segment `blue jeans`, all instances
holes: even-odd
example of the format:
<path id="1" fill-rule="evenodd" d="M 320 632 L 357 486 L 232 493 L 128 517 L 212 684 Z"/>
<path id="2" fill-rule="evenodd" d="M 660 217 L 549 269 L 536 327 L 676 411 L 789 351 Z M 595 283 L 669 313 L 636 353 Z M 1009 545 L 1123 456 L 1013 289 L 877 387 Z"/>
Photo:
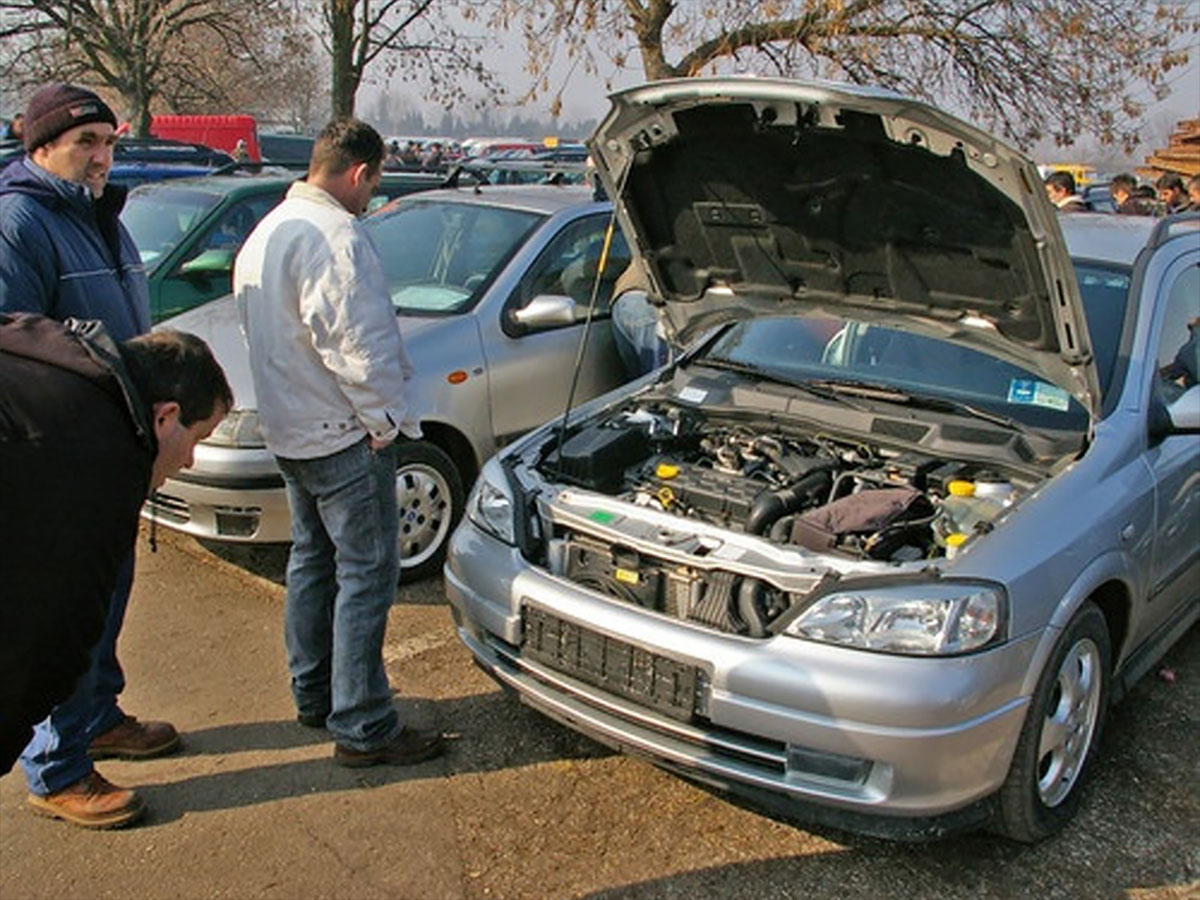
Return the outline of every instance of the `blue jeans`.
<path id="1" fill-rule="evenodd" d="M 396 454 L 393 446 L 373 453 L 365 440 L 327 457 L 302 460 L 277 458 L 288 491 L 293 540 L 288 563 L 284 624 L 292 691 L 300 715 L 327 716 L 326 725 L 338 743 L 356 750 L 372 750 L 388 742 L 400 729 L 383 661 L 382 650 L 389 608 L 394 600 L 399 573 L 397 505 L 395 491 Z"/>
<path id="2" fill-rule="evenodd" d="M 125 718 L 116 701 L 125 684 L 123 673 L 116 656 L 116 644 L 123 622 L 132 584 L 134 568 L 133 547 L 119 571 L 117 583 L 113 591 L 103 633 L 93 650 L 91 664 L 68 699 L 54 708 L 49 716 L 35 727 L 34 736 L 19 758 L 30 792 L 43 796 L 62 790 L 89 775 L 94 767 L 86 749 L 93 738 L 119 724 Z"/>

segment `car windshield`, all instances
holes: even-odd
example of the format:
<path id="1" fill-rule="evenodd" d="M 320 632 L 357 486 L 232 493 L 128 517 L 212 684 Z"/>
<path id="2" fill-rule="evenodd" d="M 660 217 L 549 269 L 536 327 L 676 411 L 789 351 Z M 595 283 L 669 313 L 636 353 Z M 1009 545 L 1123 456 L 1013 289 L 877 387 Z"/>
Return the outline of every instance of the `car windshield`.
<path id="1" fill-rule="evenodd" d="M 814 381 L 884 387 L 912 396 L 964 403 L 1035 428 L 1082 430 L 1087 427 L 1087 413 L 1064 389 L 1041 380 L 1036 374 L 982 352 L 941 340 L 846 318 L 813 315 L 754 319 L 727 327 L 694 361 L 738 366 L 781 382 L 801 384 Z M 1083 295 L 1102 391 L 1107 390 L 1113 376 L 1130 282 L 1128 270 L 1078 262 L 1075 267 Z"/>
<path id="2" fill-rule="evenodd" d="M 430 200 L 415 200 L 399 203 L 395 209 L 366 220 L 380 254 L 394 306 L 398 311 L 413 315 L 455 313 L 470 308 L 525 239 L 526 235 L 545 217 L 541 213 L 489 205 Z"/>
<path id="3" fill-rule="evenodd" d="M 166 188 L 150 190 L 135 190 L 130 193 L 120 217 L 130 234 L 147 269 L 152 270 L 159 259 L 168 256 L 194 225 L 220 202 L 221 196 L 212 192 L 180 188 Z"/>

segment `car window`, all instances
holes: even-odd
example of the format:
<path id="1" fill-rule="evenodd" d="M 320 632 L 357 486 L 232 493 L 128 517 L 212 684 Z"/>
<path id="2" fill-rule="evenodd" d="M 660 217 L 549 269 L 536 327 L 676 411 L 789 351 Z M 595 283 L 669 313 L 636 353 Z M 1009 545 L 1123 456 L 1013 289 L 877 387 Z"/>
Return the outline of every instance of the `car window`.
<path id="1" fill-rule="evenodd" d="M 283 199 L 282 191 L 278 194 L 265 194 L 254 196 L 237 201 L 219 215 L 218 219 L 188 253 L 184 263 L 209 250 L 238 250 L 254 228 L 269 211 Z"/>
<path id="2" fill-rule="evenodd" d="M 1131 277 L 1129 271 L 1092 263 L 1076 262 L 1074 266 L 1084 305 L 1102 395 L 1106 395 L 1112 383 L 1131 284 Z"/>
<path id="3" fill-rule="evenodd" d="M 569 296 L 585 308 L 590 303 L 603 253 L 605 239 L 610 220 L 610 215 L 596 215 L 577 220 L 568 224 L 553 238 L 522 280 L 510 304 L 511 309 L 521 309 L 537 296 Z M 596 315 L 607 315 L 615 282 L 631 263 L 628 246 L 620 229 L 614 229 L 608 254 L 600 280 L 596 303 Z"/>
<path id="4" fill-rule="evenodd" d="M 190 230 L 219 203 L 221 196 L 212 192 L 174 188 L 131 191 L 120 217 L 135 243 L 143 263 L 150 269 L 160 259 L 170 254 Z"/>
<path id="5" fill-rule="evenodd" d="M 1200 346 L 1197 339 L 1197 332 L 1200 328 L 1200 266 L 1193 265 L 1186 268 L 1175 280 L 1168 293 L 1156 355 L 1157 377 L 1156 388 L 1165 402 L 1170 403 L 1183 393 L 1185 389 L 1198 383 L 1198 364 L 1200 360 Z"/>
<path id="6" fill-rule="evenodd" d="M 417 200 L 399 203 L 394 210 L 367 219 L 367 226 L 378 249 L 394 306 L 400 311 L 413 314 L 458 312 L 471 307 L 543 216 L 534 212 L 479 204 Z"/>
<path id="7" fill-rule="evenodd" d="M 736 324 L 723 332 L 697 360 L 713 359 L 753 368 L 779 381 L 800 383 L 815 380 L 863 382 L 990 408 L 1034 427 L 1074 429 L 1087 427 L 1087 413 L 1066 391 L 1039 378 L 1035 373 L 971 348 L 933 338 L 852 319 L 824 316 L 764 317 Z"/>

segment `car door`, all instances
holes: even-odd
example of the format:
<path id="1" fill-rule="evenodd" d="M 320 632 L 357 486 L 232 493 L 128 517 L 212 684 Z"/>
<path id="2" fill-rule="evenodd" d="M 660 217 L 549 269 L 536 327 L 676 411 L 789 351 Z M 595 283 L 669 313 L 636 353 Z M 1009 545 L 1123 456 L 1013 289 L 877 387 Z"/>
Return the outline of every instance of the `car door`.
<path id="1" fill-rule="evenodd" d="M 1173 434 L 1156 441 L 1151 439 L 1146 458 L 1155 480 L 1155 531 L 1149 604 L 1145 614 L 1143 634 L 1148 634 L 1168 617 L 1178 603 L 1195 597 L 1200 578 L 1200 438 L 1193 434 Z M 1151 336 L 1152 363 L 1149 367 L 1151 407 L 1176 400 L 1187 387 L 1196 384 L 1197 346 L 1200 336 L 1200 250 L 1182 253 L 1170 266 L 1159 283 L 1155 324 Z"/>
<path id="2" fill-rule="evenodd" d="M 242 243 L 257 224 L 283 197 L 284 189 L 282 185 L 278 190 L 238 198 L 221 210 L 182 248 L 178 263 L 162 279 L 151 311 L 156 322 L 232 292 L 233 261 Z"/>
<path id="3" fill-rule="evenodd" d="M 499 444 L 564 413 L 568 402 L 593 287 L 597 288 L 596 307 L 573 397 L 575 405 L 621 384 L 626 378 L 613 341 L 609 308 L 614 283 L 630 262 L 629 250 L 619 229 L 615 229 L 605 266 L 596 286 L 596 277 L 611 216 L 606 212 L 568 220 L 554 233 L 520 279 L 500 314 L 501 320 L 488 326 L 496 328 L 496 339 L 487 344 L 494 430 Z M 525 327 L 520 324 L 518 312 L 547 297 L 565 307 L 567 298 L 574 302 L 575 316 L 572 322 Z"/>

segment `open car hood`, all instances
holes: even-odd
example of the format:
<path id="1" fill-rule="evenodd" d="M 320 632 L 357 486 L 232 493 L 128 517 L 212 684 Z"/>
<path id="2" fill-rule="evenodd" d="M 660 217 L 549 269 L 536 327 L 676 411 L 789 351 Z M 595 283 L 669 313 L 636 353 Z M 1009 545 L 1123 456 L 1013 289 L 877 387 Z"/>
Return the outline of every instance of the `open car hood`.
<path id="1" fill-rule="evenodd" d="M 1099 408 L 1099 388 L 1079 292 L 1054 210 L 1032 160 L 978 129 L 923 103 L 877 89 L 760 78 L 722 77 L 658 82 L 614 93 L 611 109 L 588 144 L 601 181 L 616 202 L 619 221 L 645 267 L 650 296 L 663 305 L 664 326 L 676 341 L 685 342 L 713 325 L 740 318 L 808 310 L 871 321 L 967 345 L 1014 363 L 1069 391 L 1094 416 Z"/>

